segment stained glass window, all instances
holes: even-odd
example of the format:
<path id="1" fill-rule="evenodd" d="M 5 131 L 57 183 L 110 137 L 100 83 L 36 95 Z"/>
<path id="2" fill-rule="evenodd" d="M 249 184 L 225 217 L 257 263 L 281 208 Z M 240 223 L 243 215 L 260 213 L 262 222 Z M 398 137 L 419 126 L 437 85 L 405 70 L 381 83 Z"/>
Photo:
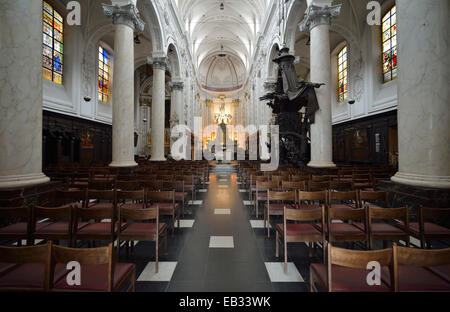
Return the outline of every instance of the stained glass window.
<path id="1" fill-rule="evenodd" d="M 348 94 L 348 59 L 347 46 L 346 46 L 339 52 L 338 57 L 338 100 L 339 102 L 343 102 L 347 100 Z"/>
<path id="2" fill-rule="evenodd" d="M 107 51 L 103 47 L 99 46 L 99 71 L 98 78 L 99 76 L 98 83 L 98 97 L 100 101 L 107 103 L 109 99 L 110 94 L 111 80 L 110 81 L 111 75 L 111 57 Z"/>
<path id="3" fill-rule="evenodd" d="M 383 61 L 383 70 L 384 82 L 388 82 L 396 78 L 397 78 L 397 34 L 396 11 L 396 5 L 383 17 L 382 24 L 382 35 Z"/>
<path id="4" fill-rule="evenodd" d="M 43 78 L 62 85 L 63 71 L 63 19 L 61 15 L 53 9 L 51 5 L 44 1 L 43 2 Z"/>

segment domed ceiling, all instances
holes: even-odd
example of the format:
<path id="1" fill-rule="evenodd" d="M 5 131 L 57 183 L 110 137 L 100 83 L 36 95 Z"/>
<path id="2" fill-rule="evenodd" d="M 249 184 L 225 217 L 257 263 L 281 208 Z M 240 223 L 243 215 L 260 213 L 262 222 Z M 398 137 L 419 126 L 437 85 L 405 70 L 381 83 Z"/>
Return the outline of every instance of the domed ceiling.
<path id="1" fill-rule="evenodd" d="M 214 91 L 222 91 L 238 90 L 245 81 L 255 47 L 258 33 L 264 18 L 270 0 L 176 0 L 177 4 L 191 42 L 195 61 L 198 69 L 200 83 L 204 90 Z"/>

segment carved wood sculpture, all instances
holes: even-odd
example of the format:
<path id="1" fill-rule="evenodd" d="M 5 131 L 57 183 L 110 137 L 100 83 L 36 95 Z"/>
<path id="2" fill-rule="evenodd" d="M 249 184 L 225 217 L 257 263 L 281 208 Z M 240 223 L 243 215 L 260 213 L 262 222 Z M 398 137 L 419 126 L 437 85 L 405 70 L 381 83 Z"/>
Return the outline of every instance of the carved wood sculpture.
<path id="1" fill-rule="evenodd" d="M 279 65 L 279 69 L 278 80 L 275 92 L 269 93 L 259 99 L 262 101 L 270 101 L 268 104 L 272 109 L 275 116 L 275 124 L 279 126 L 280 136 L 280 163 L 283 165 L 289 165 L 297 167 L 305 167 L 310 159 L 310 140 L 308 136 L 310 129 L 310 125 L 315 122 L 315 114 L 319 107 L 315 91 L 315 88 L 319 88 L 325 84 L 307 82 L 298 80 L 294 64 L 295 57 L 289 54 L 289 48 L 286 47 L 280 50 L 280 56 L 272 61 Z M 304 114 L 299 112 L 304 106 L 306 110 Z"/>

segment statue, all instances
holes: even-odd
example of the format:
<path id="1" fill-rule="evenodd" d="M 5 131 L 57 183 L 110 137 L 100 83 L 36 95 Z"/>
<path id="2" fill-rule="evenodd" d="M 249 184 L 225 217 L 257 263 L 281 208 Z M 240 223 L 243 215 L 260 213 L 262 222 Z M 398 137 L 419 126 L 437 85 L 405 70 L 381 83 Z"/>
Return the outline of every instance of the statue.
<path id="1" fill-rule="evenodd" d="M 269 100 L 268 106 L 271 107 L 275 116 L 275 124 L 279 126 L 280 134 L 280 161 L 282 165 L 288 165 L 298 167 L 305 167 L 310 159 L 310 141 L 308 134 L 310 131 L 310 125 L 315 122 L 315 114 L 319 108 L 315 90 L 325 84 L 299 81 L 296 74 L 294 63 L 295 57 L 289 54 L 289 48 L 286 47 L 280 50 L 280 56 L 272 61 L 279 65 L 279 71 L 277 84 L 275 92 L 269 93 L 259 100 L 264 101 Z M 303 108 L 305 108 L 304 115 L 299 111 Z"/>

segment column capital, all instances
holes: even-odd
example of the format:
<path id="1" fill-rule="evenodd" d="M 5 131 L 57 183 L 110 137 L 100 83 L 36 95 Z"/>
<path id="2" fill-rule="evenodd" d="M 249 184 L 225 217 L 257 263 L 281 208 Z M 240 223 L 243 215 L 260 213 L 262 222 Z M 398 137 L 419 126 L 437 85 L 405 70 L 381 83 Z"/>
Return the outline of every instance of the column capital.
<path id="1" fill-rule="evenodd" d="M 169 85 L 174 91 L 182 91 L 184 88 L 184 83 L 182 82 L 170 82 Z"/>
<path id="2" fill-rule="evenodd" d="M 113 17 L 113 24 L 122 24 L 126 25 L 139 32 L 143 32 L 145 24 L 141 18 L 139 12 L 137 8 L 134 4 L 130 3 L 130 4 L 119 6 L 121 5 L 114 5 L 102 4 L 103 12 L 107 17 Z"/>
<path id="3" fill-rule="evenodd" d="M 306 32 L 310 31 L 315 27 L 319 25 L 331 25 L 332 19 L 337 17 L 340 13 L 342 5 L 341 4 L 332 6 L 320 6 L 312 4 L 307 8 L 305 13 L 304 18 L 300 24 L 299 23 L 299 28 L 301 32 Z"/>
<path id="4" fill-rule="evenodd" d="M 159 69 L 166 70 L 168 66 L 167 59 L 166 57 L 147 57 L 147 62 L 148 64 L 153 66 L 153 69 Z"/>

